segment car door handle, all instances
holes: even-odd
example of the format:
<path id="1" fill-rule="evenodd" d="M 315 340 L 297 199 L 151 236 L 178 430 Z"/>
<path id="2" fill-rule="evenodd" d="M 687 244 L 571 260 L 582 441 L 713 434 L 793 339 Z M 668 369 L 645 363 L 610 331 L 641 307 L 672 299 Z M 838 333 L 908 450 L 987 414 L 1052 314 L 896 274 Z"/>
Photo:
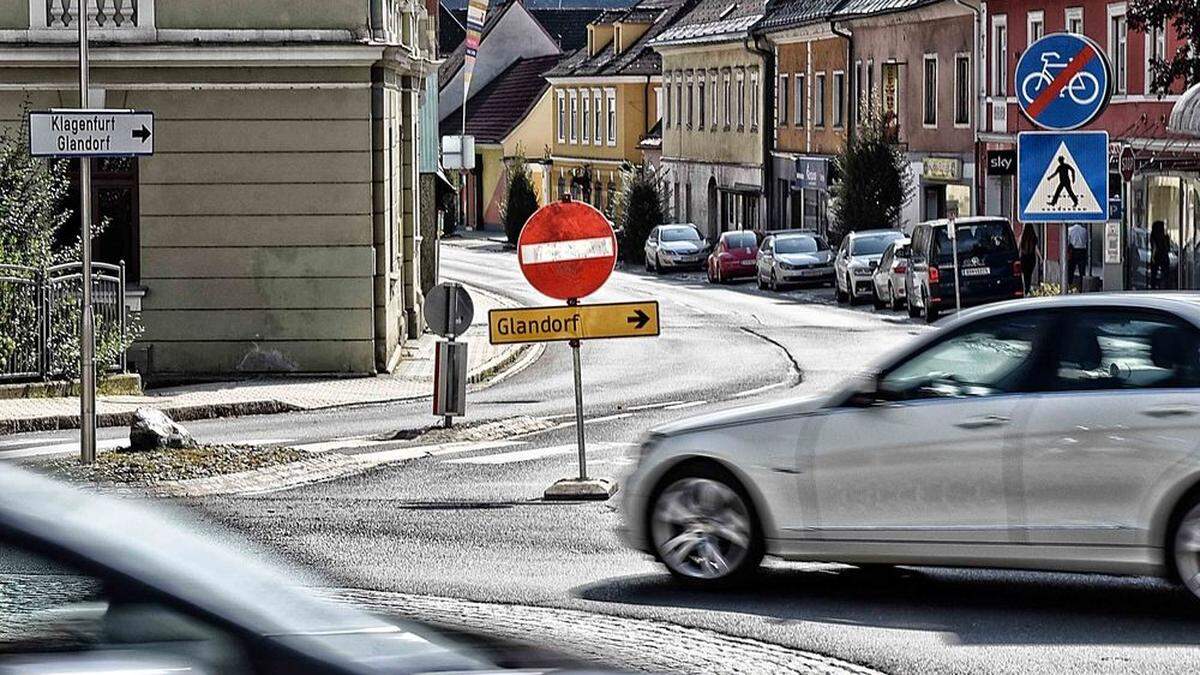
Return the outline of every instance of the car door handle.
<path id="1" fill-rule="evenodd" d="M 967 429 L 979 429 L 1004 426 L 1011 421 L 1010 417 L 998 415 L 984 415 L 963 420 L 955 424 L 956 427 Z"/>
<path id="2" fill-rule="evenodd" d="M 1142 411 L 1142 414 L 1152 417 L 1158 418 L 1179 417 L 1185 417 L 1194 416 L 1199 412 L 1196 406 L 1184 404 L 1180 405 L 1166 405 L 1147 409 Z"/>

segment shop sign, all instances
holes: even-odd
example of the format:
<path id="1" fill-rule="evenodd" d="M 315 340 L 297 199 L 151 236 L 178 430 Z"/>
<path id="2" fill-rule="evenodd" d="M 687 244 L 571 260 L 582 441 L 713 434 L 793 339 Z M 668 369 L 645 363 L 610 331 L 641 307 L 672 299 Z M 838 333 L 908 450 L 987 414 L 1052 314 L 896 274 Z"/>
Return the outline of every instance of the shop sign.
<path id="1" fill-rule="evenodd" d="M 1016 175 L 1017 165 L 1017 152 L 1014 150 L 988 150 L 987 155 L 988 176 L 1011 176 Z"/>
<path id="2" fill-rule="evenodd" d="M 947 181 L 955 181 L 960 180 L 962 175 L 961 164 L 961 160 L 957 158 L 942 158 L 930 157 L 923 160 L 923 177 L 927 179 Z"/>
<path id="3" fill-rule="evenodd" d="M 826 190 L 829 184 L 828 175 L 828 159 L 817 157 L 799 157 L 796 161 L 796 183 L 799 188 L 807 189 Z"/>

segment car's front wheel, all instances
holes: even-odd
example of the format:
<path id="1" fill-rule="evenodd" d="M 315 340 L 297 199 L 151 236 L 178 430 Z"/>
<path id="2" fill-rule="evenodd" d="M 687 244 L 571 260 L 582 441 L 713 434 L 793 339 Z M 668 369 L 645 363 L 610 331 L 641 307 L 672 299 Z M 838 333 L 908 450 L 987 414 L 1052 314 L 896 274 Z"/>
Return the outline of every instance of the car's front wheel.
<path id="1" fill-rule="evenodd" d="M 649 518 L 649 527 L 655 555 L 675 577 L 690 582 L 706 585 L 719 585 L 744 578 L 758 568 L 764 553 L 762 538 L 750 500 L 740 485 L 724 472 L 706 467 L 697 468 L 668 478 L 652 500 Z"/>
<path id="2" fill-rule="evenodd" d="M 1193 497 L 1183 512 L 1172 533 L 1171 546 L 1175 570 L 1181 582 L 1192 595 L 1200 599 L 1200 497 Z"/>

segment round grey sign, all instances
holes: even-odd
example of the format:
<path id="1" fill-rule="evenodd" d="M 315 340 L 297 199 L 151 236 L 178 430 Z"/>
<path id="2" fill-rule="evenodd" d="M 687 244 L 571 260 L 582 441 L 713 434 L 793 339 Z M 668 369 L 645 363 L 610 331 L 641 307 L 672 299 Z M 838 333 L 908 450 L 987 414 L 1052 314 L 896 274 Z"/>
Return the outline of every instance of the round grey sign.
<path id="1" fill-rule="evenodd" d="M 430 290 L 426 298 L 424 309 L 425 321 L 431 331 L 445 337 L 456 337 L 463 334 L 470 327 L 474 314 L 473 301 L 465 288 L 457 283 L 448 282 L 439 284 Z"/>

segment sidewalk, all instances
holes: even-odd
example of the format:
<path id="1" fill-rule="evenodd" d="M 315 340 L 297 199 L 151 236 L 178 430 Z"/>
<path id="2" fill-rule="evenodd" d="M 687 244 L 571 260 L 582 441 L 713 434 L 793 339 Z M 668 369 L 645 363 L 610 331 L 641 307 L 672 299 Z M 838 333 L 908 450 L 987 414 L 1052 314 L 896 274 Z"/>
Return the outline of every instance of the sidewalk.
<path id="1" fill-rule="evenodd" d="M 432 396 L 434 349 L 438 338 L 431 334 L 424 334 L 405 345 L 396 371 L 389 374 L 361 377 L 267 377 L 229 382 L 201 384 L 158 389 L 141 396 L 100 396 L 96 402 L 99 426 L 122 426 L 131 423 L 133 411 L 142 406 L 161 409 L 177 421 L 184 421 L 253 414 L 267 414 L 419 399 Z M 535 345 L 491 345 L 488 340 L 487 314 L 490 309 L 514 305 L 510 300 L 470 287 L 475 306 L 474 322 L 460 340 L 468 343 L 468 381 L 479 387 L 504 374 L 527 365 L 537 358 L 541 350 Z M 79 428 L 79 397 L 58 398 L 0 400 L 0 434 L 59 429 Z"/>

